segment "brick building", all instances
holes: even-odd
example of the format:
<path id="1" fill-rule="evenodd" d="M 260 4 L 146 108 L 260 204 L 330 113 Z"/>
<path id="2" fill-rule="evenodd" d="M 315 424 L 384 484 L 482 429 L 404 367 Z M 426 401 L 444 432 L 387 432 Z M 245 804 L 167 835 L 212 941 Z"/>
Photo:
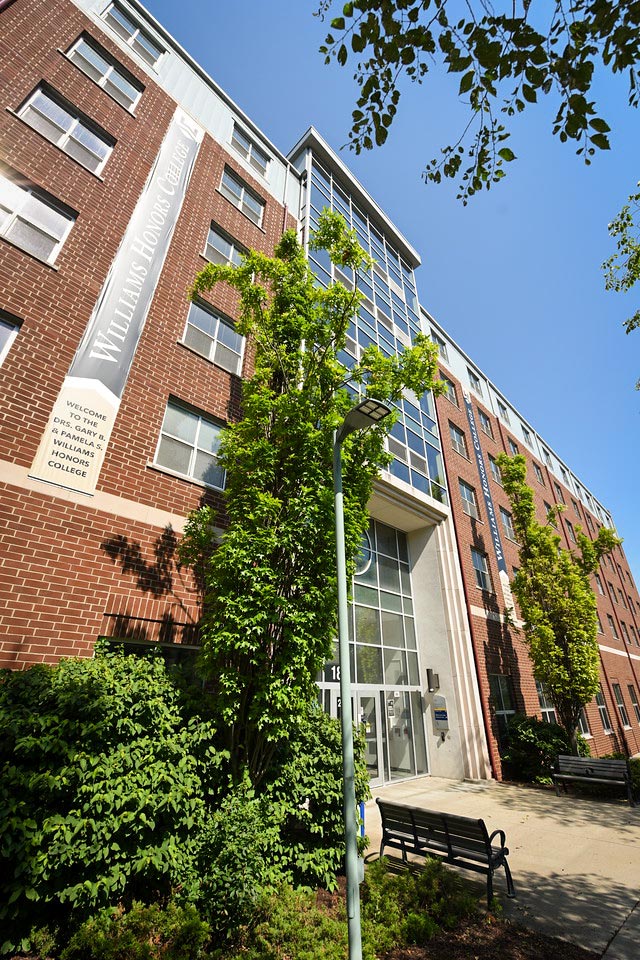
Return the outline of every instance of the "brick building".
<path id="1" fill-rule="evenodd" d="M 215 458 L 219 430 L 238 414 L 241 376 L 251 369 L 251 349 L 234 330 L 235 295 L 220 288 L 194 305 L 186 295 L 196 273 L 209 260 L 232 263 L 249 247 L 271 252 L 284 227 L 297 226 L 305 240 L 324 205 L 342 211 L 378 264 L 370 276 L 358 278 L 365 300 L 350 332 L 345 364 L 371 341 L 390 354 L 402 350 L 421 329 L 441 343 L 442 372 L 452 385 L 444 398 L 406 396 L 388 445 L 395 459 L 376 485 L 364 559 L 354 584 L 352 615 L 355 710 L 366 721 L 369 768 L 374 783 L 424 774 L 481 777 L 500 774 L 499 742 L 515 709 L 550 717 L 552 708 L 536 685 L 522 642 L 502 615 L 518 551 L 509 532 L 508 504 L 491 459 L 514 443 L 528 458 L 539 509 L 563 500 L 562 536 L 570 548 L 577 523 L 589 534 L 612 521 L 606 510 L 419 304 L 415 276 L 421 257 L 312 127 L 285 156 L 135 0 L 55 0 L 55 16 L 45 0 L 0 1 L 0 49 L 3 107 L 0 120 L 0 356 L 2 364 L 0 664 L 14 669 L 71 655 L 90 655 L 98 636 L 163 646 L 171 657 L 197 648 L 197 587 L 176 562 L 176 546 L 188 511 L 205 502 L 221 508 L 224 480 Z M 595 582 L 601 626 L 602 697 L 586 709 L 583 723 L 594 753 L 640 751 L 640 601 L 622 550 L 618 548 Z M 336 663 L 329 663 L 318 686 L 327 710 L 337 711 Z M 320 283 L 353 282 L 326 260 L 310 259 Z"/>

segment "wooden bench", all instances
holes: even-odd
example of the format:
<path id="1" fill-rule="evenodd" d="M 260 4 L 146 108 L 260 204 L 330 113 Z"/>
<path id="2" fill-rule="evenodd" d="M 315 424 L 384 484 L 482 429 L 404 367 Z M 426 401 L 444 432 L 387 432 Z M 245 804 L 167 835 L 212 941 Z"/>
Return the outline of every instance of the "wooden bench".
<path id="1" fill-rule="evenodd" d="M 617 785 L 622 786 L 626 789 L 628 802 L 634 806 L 632 791 L 630 766 L 628 760 L 624 759 L 585 758 L 568 755 L 561 755 L 557 757 L 556 770 L 552 775 L 557 796 L 561 796 L 559 788 L 561 783 L 567 793 L 567 783 L 573 781 Z"/>
<path id="2" fill-rule="evenodd" d="M 385 847 L 393 847 L 402 851 L 402 859 L 406 862 L 408 852 L 422 856 L 432 855 L 454 865 L 485 874 L 487 878 L 487 903 L 490 910 L 493 893 L 493 872 L 501 866 L 505 869 L 508 897 L 515 897 L 515 891 L 507 859 L 509 851 L 505 844 L 505 833 L 499 829 L 489 835 L 484 821 L 395 803 L 378 798 L 376 802 L 379 806 L 382 822 L 382 839 L 379 853 L 382 858 Z M 499 844 L 494 844 L 495 838 L 499 838 Z"/>

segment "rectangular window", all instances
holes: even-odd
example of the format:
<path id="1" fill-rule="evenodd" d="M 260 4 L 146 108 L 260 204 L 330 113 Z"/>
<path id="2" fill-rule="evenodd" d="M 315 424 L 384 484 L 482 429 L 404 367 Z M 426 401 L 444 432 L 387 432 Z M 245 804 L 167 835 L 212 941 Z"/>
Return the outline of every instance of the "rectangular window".
<path id="1" fill-rule="evenodd" d="M 225 482 L 225 472 L 218 464 L 217 455 L 222 427 L 206 416 L 191 410 L 170 399 L 167 405 L 155 460 L 156 464 L 178 475 L 198 481 L 206 485 L 223 490 Z"/>
<path id="2" fill-rule="evenodd" d="M 604 732 L 607 733 L 612 733 L 612 729 L 610 719 L 601 686 L 600 689 L 595 698 L 598 708 Z"/>
<path id="3" fill-rule="evenodd" d="M 577 543 L 575 533 L 573 526 L 567 518 L 566 524 L 570 540 L 575 543 Z"/>
<path id="4" fill-rule="evenodd" d="M 613 682 L 612 686 L 616 702 L 622 723 L 624 727 L 630 727 L 629 720 L 620 685 Z"/>
<path id="5" fill-rule="evenodd" d="M 608 581 L 608 587 L 611 599 L 613 603 L 617 605 L 618 602 L 615 589 L 612 583 Z"/>
<path id="6" fill-rule="evenodd" d="M 143 88 L 131 75 L 100 46 L 83 35 L 73 45 L 68 52 L 68 57 L 87 75 L 127 110 L 132 111 L 143 93 Z"/>
<path id="7" fill-rule="evenodd" d="M 516 443 L 510 438 L 508 438 L 507 442 L 509 450 L 512 456 L 516 456 L 519 452 L 519 449 Z"/>
<path id="8" fill-rule="evenodd" d="M 211 262 L 224 265 L 231 264 L 240 265 L 241 261 L 242 250 L 234 241 L 227 237 L 212 223 L 208 236 L 204 256 Z"/>
<path id="9" fill-rule="evenodd" d="M 536 686 L 542 719 L 548 723 L 557 723 L 556 711 L 546 691 L 544 686 L 541 682 L 536 680 Z"/>
<path id="10" fill-rule="evenodd" d="M 482 384 L 480 379 L 473 370 L 467 367 L 467 371 L 471 388 L 480 396 L 482 396 Z"/>
<path id="11" fill-rule="evenodd" d="M 516 539 L 512 519 L 512 514 L 501 506 L 500 508 L 500 512 L 503 528 L 508 539 L 515 541 Z"/>
<path id="12" fill-rule="evenodd" d="M 453 449 L 465 457 L 468 457 L 467 451 L 466 440 L 464 432 L 451 422 L 449 422 L 449 429 L 451 441 Z"/>
<path id="13" fill-rule="evenodd" d="M 601 595 L 604 595 L 604 591 L 601 579 L 599 575 L 595 573 L 595 579 L 598 591 Z"/>
<path id="14" fill-rule="evenodd" d="M 0 366 L 2 365 L 20 329 L 21 321 L 12 315 L 0 310 Z"/>
<path id="15" fill-rule="evenodd" d="M 554 486 L 557 498 L 559 503 L 565 503 L 565 499 L 562 490 L 559 485 L 559 484 L 554 482 Z"/>
<path id="16" fill-rule="evenodd" d="M 33 128 L 89 170 L 97 174 L 101 172 L 113 148 L 114 140 L 94 126 L 83 114 L 41 85 L 31 95 L 19 110 L 18 115 Z"/>
<path id="17" fill-rule="evenodd" d="M 625 640 L 627 644 L 630 644 L 630 639 L 626 624 L 622 621 L 621 621 L 620 625 L 624 640 Z"/>
<path id="18" fill-rule="evenodd" d="M 254 141 L 250 139 L 238 125 L 234 121 L 234 125 L 231 142 L 235 149 L 250 163 L 253 168 L 259 172 L 261 176 L 266 177 L 269 161 L 269 156 L 259 148 Z"/>
<path id="19" fill-rule="evenodd" d="M 447 346 L 444 340 L 436 333 L 431 329 L 431 338 L 432 342 L 438 346 L 439 350 L 439 356 L 444 360 L 448 362 L 448 357 Z"/>
<path id="20" fill-rule="evenodd" d="M 534 472 L 537 480 L 541 485 L 545 485 L 543 473 L 537 463 L 534 462 L 533 465 Z"/>
<path id="21" fill-rule="evenodd" d="M 543 454 L 546 465 L 551 468 L 552 464 L 551 459 L 549 453 L 546 449 L 543 449 Z"/>
<path id="22" fill-rule="evenodd" d="M 472 561 L 475 573 L 476 581 L 477 586 L 484 590 L 491 592 L 492 588 L 487 559 L 486 555 L 474 548 L 471 548 Z"/>
<path id="23" fill-rule="evenodd" d="M 636 718 L 637 722 L 640 723 L 640 706 L 639 704 L 634 684 L 628 684 L 628 689 L 630 700 L 631 701 Z"/>
<path id="24" fill-rule="evenodd" d="M 531 447 L 532 445 L 532 437 L 530 431 L 522 424 L 522 431 L 524 440 L 527 445 Z"/>
<path id="25" fill-rule="evenodd" d="M 489 416 L 480 408 L 478 406 L 478 412 L 480 423 L 481 428 L 484 433 L 488 436 L 493 439 L 494 437 L 492 426 Z"/>
<path id="26" fill-rule="evenodd" d="M 607 618 L 609 626 L 611 633 L 616 640 L 619 640 L 619 636 L 618 636 L 616 627 L 615 622 L 613 618 L 610 614 L 607 614 Z"/>
<path id="27" fill-rule="evenodd" d="M 561 474 L 563 481 L 565 484 L 565 486 L 569 486 L 568 476 L 566 470 L 562 467 L 560 467 Z"/>
<path id="28" fill-rule="evenodd" d="M 462 501 L 463 510 L 467 515 L 476 519 L 479 519 L 479 515 L 476 498 L 475 490 L 463 480 L 459 478 L 459 488 Z"/>
<path id="29" fill-rule="evenodd" d="M 191 304 L 184 334 L 184 343 L 215 364 L 240 377 L 242 366 L 243 338 L 235 329 L 233 322 L 222 316 L 210 307 L 195 302 Z"/>
<path id="30" fill-rule="evenodd" d="M 34 186 L 26 185 L 22 186 L 0 173 L 0 235 L 18 247 L 44 262 L 53 264 L 75 221 L 75 216 L 58 207 L 55 200 Z"/>
<path id="31" fill-rule="evenodd" d="M 597 629 L 598 634 L 603 634 L 604 632 L 602 626 L 602 625 L 599 614 L 596 614 L 598 627 L 598 631 Z"/>
<path id="32" fill-rule="evenodd" d="M 591 518 L 587 513 L 586 515 L 586 519 L 588 527 L 591 533 L 593 534 L 595 533 L 594 526 L 593 522 Z"/>
<path id="33" fill-rule="evenodd" d="M 258 226 L 262 224 L 265 202 L 252 193 L 244 182 L 226 167 L 223 172 L 220 188 L 220 192 L 236 207 Z"/>
<path id="34" fill-rule="evenodd" d="M 444 395 L 451 402 L 458 407 L 458 403 L 455 385 L 447 378 L 441 375 L 441 379 L 445 385 Z"/>
<path id="35" fill-rule="evenodd" d="M 509 720 L 516 712 L 511 680 L 510 676 L 489 674 L 489 679 L 491 703 L 494 711 L 498 728 L 498 738 L 501 747 L 505 745 L 508 737 Z"/>
<path id="36" fill-rule="evenodd" d="M 589 726 L 585 709 L 581 708 L 579 715 L 578 724 L 579 729 L 581 734 L 585 737 L 591 737 L 591 732 Z"/>
<path id="37" fill-rule="evenodd" d="M 502 486 L 502 480 L 500 468 L 495 459 L 489 454 L 489 459 L 490 469 L 493 477 L 496 482 Z"/>
<path id="38" fill-rule="evenodd" d="M 165 50 L 152 39 L 149 33 L 140 27 L 118 3 L 111 3 L 102 16 L 106 23 L 150 66 L 155 66 Z"/>
<path id="39" fill-rule="evenodd" d="M 620 601 L 620 602 L 626 610 L 627 606 L 626 600 L 624 594 L 622 590 L 618 589 L 618 593 Z"/>
<path id="40" fill-rule="evenodd" d="M 503 420 L 504 423 L 509 424 L 509 416 L 507 408 L 504 403 L 502 403 L 498 398 L 497 403 L 499 413 L 499 417 Z"/>

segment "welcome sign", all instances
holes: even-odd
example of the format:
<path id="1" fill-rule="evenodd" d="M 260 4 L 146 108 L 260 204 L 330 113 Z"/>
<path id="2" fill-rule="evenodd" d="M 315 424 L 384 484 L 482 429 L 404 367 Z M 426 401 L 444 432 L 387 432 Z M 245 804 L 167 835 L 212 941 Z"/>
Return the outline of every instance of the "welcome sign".
<path id="1" fill-rule="evenodd" d="M 54 406 L 31 469 L 30 476 L 90 495 L 94 493 L 124 390 L 202 140 L 205 132 L 179 107 L 175 113 L 94 308 L 88 325 Z"/>

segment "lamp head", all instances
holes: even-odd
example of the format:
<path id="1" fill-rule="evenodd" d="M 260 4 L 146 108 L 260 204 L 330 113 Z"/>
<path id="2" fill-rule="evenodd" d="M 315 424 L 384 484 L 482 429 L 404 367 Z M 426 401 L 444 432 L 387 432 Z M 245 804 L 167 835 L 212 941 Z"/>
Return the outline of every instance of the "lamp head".
<path id="1" fill-rule="evenodd" d="M 366 398 L 353 407 L 346 415 L 342 425 L 337 431 L 336 442 L 341 443 L 348 434 L 373 426 L 378 423 L 391 413 L 389 406 L 373 398 Z"/>

